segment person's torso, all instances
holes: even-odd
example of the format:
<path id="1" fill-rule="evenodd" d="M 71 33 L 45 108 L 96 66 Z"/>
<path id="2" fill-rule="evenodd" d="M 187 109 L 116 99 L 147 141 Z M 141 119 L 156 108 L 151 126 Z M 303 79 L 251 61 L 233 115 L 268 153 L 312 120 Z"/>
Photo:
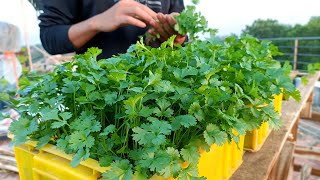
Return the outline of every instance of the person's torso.
<path id="1" fill-rule="evenodd" d="M 133 26 L 126 26 L 118 29 L 112 32 L 104 33 L 99 33 L 87 43 L 84 47 L 80 49 L 77 53 L 82 53 L 86 51 L 90 47 L 97 47 L 103 50 L 102 55 L 98 58 L 105 58 L 110 57 L 119 53 L 124 53 L 132 43 L 133 45 L 138 39 L 139 41 L 139 36 L 144 35 L 148 28 L 140 28 Z M 77 20 L 79 22 L 87 19 L 101 13 L 110 8 L 118 1 L 116 0 L 82 0 L 81 9 L 79 14 L 81 14 Z M 139 2 L 146 5 L 154 11 L 157 12 L 161 12 L 167 14 L 170 10 L 170 0 L 136 0 Z"/>

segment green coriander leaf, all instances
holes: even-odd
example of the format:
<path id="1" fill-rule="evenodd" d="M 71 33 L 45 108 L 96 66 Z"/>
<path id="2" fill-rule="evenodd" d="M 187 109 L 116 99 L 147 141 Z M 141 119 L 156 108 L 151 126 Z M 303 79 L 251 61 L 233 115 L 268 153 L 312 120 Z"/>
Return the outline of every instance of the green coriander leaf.
<path id="1" fill-rule="evenodd" d="M 57 147 L 62 150 L 66 152 L 67 152 L 67 151 L 69 144 L 69 138 L 71 137 L 68 136 L 64 138 L 61 138 L 57 139 Z"/>
<path id="2" fill-rule="evenodd" d="M 155 156 L 152 160 L 150 165 L 149 168 L 152 171 L 161 172 L 163 169 L 169 165 L 170 165 L 170 158 L 167 153 L 161 152 L 157 152 Z"/>
<path id="3" fill-rule="evenodd" d="M 82 131 L 83 133 L 88 134 L 91 132 L 97 132 L 101 130 L 101 124 L 99 121 L 95 120 L 96 118 L 93 111 L 83 111 L 80 116 L 79 118 L 78 118 L 70 124 L 71 129 L 78 131 Z"/>
<path id="4" fill-rule="evenodd" d="M 127 77 L 127 72 L 123 70 L 111 70 L 107 76 L 108 79 L 116 82 L 125 81 Z"/>
<path id="5" fill-rule="evenodd" d="M 98 91 L 94 91 L 88 94 L 90 95 L 88 97 L 90 101 L 95 101 L 101 99 L 103 99 L 101 95 Z"/>
<path id="6" fill-rule="evenodd" d="M 190 177 L 190 180 L 206 180 L 208 178 L 202 177 Z"/>
<path id="7" fill-rule="evenodd" d="M 301 79 L 302 83 L 305 85 L 309 84 L 308 83 L 308 80 L 306 76 L 303 76 Z"/>
<path id="8" fill-rule="evenodd" d="M 156 92 L 162 92 L 166 93 L 170 92 L 174 92 L 175 90 L 172 86 L 170 81 L 164 80 L 159 81 L 156 85 L 155 83 L 154 87 Z"/>
<path id="9" fill-rule="evenodd" d="M 136 87 L 128 89 L 129 91 L 138 92 L 136 93 L 141 93 L 143 90 L 143 88 L 139 87 Z"/>
<path id="10" fill-rule="evenodd" d="M 39 139 L 37 143 L 36 149 L 39 149 L 43 147 L 47 144 L 48 144 L 51 139 L 51 138 L 53 135 L 53 133 L 48 133 L 50 134 L 45 134 L 47 135 L 43 136 L 40 138 Z"/>
<path id="11" fill-rule="evenodd" d="M 216 144 L 221 146 L 225 143 L 227 138 L 227 134 L 219 129 L 216 125 L 213 124 L 209 124 L 204 132 L 204 136 L 205 140 L 208 145 Z"/>
<path id="12" fill-rule="evenodd" d="M 188 128 L 197 124 L 196 118 L 194 116 L 190 115 L 180 115 L 175 117 L 174 118 L 174 119 L 172 123 L 173 130 L 178 130 L 181 125 L 186 128 Z"/>
<path id="13" fill-rule="evenodd" d="M 190 76 L 194 76 L 198 74 L 198 70 L 195 68 L 191 66 L 188 66 L 188 67 L 180 69 L 179 68 L 175 69 L 174 73 L 173 71 L 174 76 L 178 79 L 184 79 L 186 77 L 192 75 Z"/>
<path id="14" fill-rule="evenodd" d="M 135 133 L 132 136 L 135 141 L 142 145 L 160 145 L 166 142 L 166 136 L 164 135 L 169 135 L 171 132 L 171 128 L 170 124 L 165 121 L 154 120 L 151 124 L 142 124 L 141 127 L 135 127 L 131 130 Z"/>
<path id="15" fill-rule="evenodd" d="M 99 158 L 99 162 L 100 166 L 105 167 L 106 167 L 110 166 L 113 161 L 112 157 L 110 156 L 112 155 L 105 155 Z"/>
<path id="16" fill-rule="evenodd" d="M 37 131 L 39 126 L 36 120 L 29 120 L 25 118 L 19 118 L 21 119 L 12 121 L 11 126 L 10 124 L 9 130 L 11 133 L 15 135 L 15 136 L 13 139 L 13 141 L 15 145 L 20 145 L 27 141 L 27 136 Z"/>
<path id="17" fill-rule="evenodd" d="M 72 113 L 70 112 L 63 112 L 59 114 L 62 118 L 65 122 L 66 121 L 68 120 L 72 117 Z"/>
<path id="18" fill-rule="evenodd" d="M 165 178 L 170 178 L 168 177 L 173 176 L 175 178 L 179 175 L 179 171 L 180 172 L 182 168 L 181 167 L 180 160 L 180 156 L 179 151 L 171 147 L 168 147 L 166 151 L 166 152 L 170 158 L 170 163 L 164 168 L 160 171 L 160 175 L 164 177 Z"/>
<path id="19" fill-rule="evenodd" d="M 143 106 L 141 110 L 140 110 L 138 115 L 146 118 L 148 117 L 153 113 L 154 109 L 148 108 L 150 107 Z"/>
<path id="20" fill-rule="evenodd" d="M 160 81 L 162 77 L 161 74 L 157 73 L 153 74 L 150 70 L 149 72 L 148 85 L 152 85 L 156 84 Z"/>
<path id="21" fill-rule="evenodd" d="M 199 0 L 192 0 L 192 3 L 196 5 L 199 3 Z"/>
<path id="22" fill-rule="evenodd" d="M 93 85 L 88 83 L 81 83 L 81 88 L 87 93 L 89 93 L 95 90 L 96 88 L 97 87 Z"/>
<path id="23" fill-rule="evenodd" d="M 5 93 L 0 93 L 0 100 L 5 101 L 10 101 L 10 99 L 9 94 Z"/>
<path id="24" fill-rule="evenodd" d="M 110 92 L 112 93 L 104 94 L 103 95 L 104 99 L 107 105 L 111 106 L 112 105 L 116 103 L 118 99 L 117 93 L 118 94 L 117 92 Z"/>
<path id="25" fill-rule="evenodd" d="M 79 149 L 75 155 L 73 157 L 71 163 L 70 161 L 70 166 L 74 168 L 78 166 L 85 155 L 85 151 L 83 149 Z"/>
<path id="26" fill-rule="evenodd" d="M 95 139 L 91 135 L 87 136 L 84 132 L 75 131 L 77 132 L 73 132 L 70 136 L 69 142 L 70 146 L 73 150 L 76 150 L 81 149 L 85 147 L 91 148 L 94 144 Z"/>
<path id="27" fill-rule="evenodd" d="M 135 171 L 134 176 L 137 180 L 148 180 L 147 175 L 139 171 Z"/>
<path id="28" fill-rule="evenodd" d="M 35 114 L 39 112 L 39 103 L 37 102 L 32 102 L 34 103 L 30 104 L 29 108 L 29 112 L 32 114 Z"/>
<path id="29" fill-rule="evenodd" d="M 41 110 L 42 118 L 43 121 L 54 120 L 60 120 L 59 115 L 58 117 L 58 112 L 60 112 L 56 109 L 51 109 L 47 107 L 45 107 L 45 108 Z"/>
<path id="30" fill-rule="evenodd" d="M 118 160 L 112 163 L 111 164 L 111 169 L 106 171 L 107 172 L 103 173 L 103 179 L 110 180 L 131 180 L 132 178 L 132 174 L 133 174 L 132 170 L 132 166 L 128 160 L 124 160 L 118 161 Z"/>
<path id="31" fill-rule="evenodd" d="M 188 161 L 191 164 L 198 164 L 199 159 L 200 155 L 197 147 L 193 146 L 192 146 L 185 148 L 181 149 L 181 154 L 184 160 Z"/>
<path id="32" fill-rule="evenodd" d="M 79 83 L 75 81 L 72 81 L 66 78 L 64 80 L 63 78 L 64 85 L 62 89 L 62 92 L 65 93 L 75 93 L 79 88 Z"/>
<path id="33" fill-rule="evenodd" d="M 190 107 L 188 111 L 190 115 L 191 114 L 194 115 L 197 120 L 200 121 L 204 120 L 205 116 L 205 115 L 201 107 L 198 102 L 194 102 Z"/>
<path id="34" fill-rule="evenodd" d="M 269 122 L 270 127 L 277 130 L 281 128 L 283 124 L 283 123 L 278 115 L 275 115 L 271 117 L 268 122 Z"/>
<path id="35" fill-rule="evenodd" d="M 56 129 L 57 129 L 67 124 L 67 122 L 65 121 L 56 121 L 51 124 L 51 128 Z"/>
<path id="36" fill-rule="evenodd" d="M 104 130 L 101 134 L 100 132 L 100 136 L 107 136 L 112 133 L 116 130 L 116 127 L 115 126 L 111 124 L 112 125 L 108 125 Z"/>

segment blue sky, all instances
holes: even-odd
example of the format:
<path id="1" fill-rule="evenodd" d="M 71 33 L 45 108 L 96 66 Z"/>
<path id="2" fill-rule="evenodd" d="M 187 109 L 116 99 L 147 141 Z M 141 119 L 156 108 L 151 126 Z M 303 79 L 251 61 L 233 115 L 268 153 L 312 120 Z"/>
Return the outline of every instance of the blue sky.
<path id="1" fill-rule="evenodd" d="M 265 19 L 270 18 L 279 20 L 281 23 L 292 24 L 306 24 L 311 16 L 320 16 L 320 0 L 241 0 L 225 0 L 221 1 L 215 0 L 200 0 L 200 4 L 197 6 L 199 11 L 201 11 L 206 17 L 209 22 L 210 27 L 219 29 L 218 35 L 227 35 L 231 33 L 239 34 L 246 25 L 251 24 L 256 19 L 260 18 Z M 36 13 L 32 6 L 25 0 L 0 0 L 0 21 L 10 22 L 17 25 L 22 29 L 24 29 L 28 32 L 31 43 L 35 44 L 40 42 L 39 37 L 39 31 Z M 185 0 L 185 5 L 190 4 L 191 0 Z M 23 7 L 21 2 L 21 1 L 23 2 Z M 24 22 L 26 22 L 24 26 Z"/>

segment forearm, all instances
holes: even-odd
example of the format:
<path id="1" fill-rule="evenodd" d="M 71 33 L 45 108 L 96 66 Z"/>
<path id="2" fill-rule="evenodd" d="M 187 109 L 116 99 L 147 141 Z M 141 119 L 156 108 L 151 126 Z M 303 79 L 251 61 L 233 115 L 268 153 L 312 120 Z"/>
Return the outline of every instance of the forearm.
<path id="1" fill-rule="evenodd" d="M 78 23 L 71 26 L 68 32 L 68 36 L 73 45 L 77 48 L 81 48 L 84 45 L 95 36 L 99 32 L 96 27 L 94 21 L 95 16 L 91 18 L 86 20 Z"/>

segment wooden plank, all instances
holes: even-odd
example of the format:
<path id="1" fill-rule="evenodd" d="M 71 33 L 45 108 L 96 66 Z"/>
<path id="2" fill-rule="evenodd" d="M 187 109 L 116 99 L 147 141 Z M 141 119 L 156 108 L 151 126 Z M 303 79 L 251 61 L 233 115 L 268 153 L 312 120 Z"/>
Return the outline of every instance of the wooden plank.
<path id="1" fill-rule="evenodd" d="M 296 145 L 292 142 L 286 142 L 281 152 L 278 160 L 276 164 L 273 168 L 268 179 L 271 180 L 279 180 L 288 179 L 289 172 L 290 170 L 293 166 L 293 154 L 295 146 Z"/>
<path id="2" fill-rule="evenodd" d="M 292 165 L 290 167 L 288 175 L 287 180 L 292 180 L 293 179 L 294 169 L 293 162 Z M 294 160 L 293 159 L 293 161 L 294 161 Z"/>
<path id="3" fill-rule="evenodd" d="M 305 155 L 310 155 L 319 156 L 320 158 L 320 151 L 318 150 L 313 149 L 309 148 L 296 147 L 295 152 L 296 154 Z"/>
<path id="4" fill-rule="evenodd" d="M 291 79 L 294 79 L 299 73 L 299 71 L 291 71 L 290 76 Z"/>
<path id="5" fill-rule="evenodd" d="M 308 119 L 312 118 L 312 102 L 306 102 L 306 103 L 301 112 L 300 117 L 303 119 Z"/>
<path id="6" fill-rule="evenodd" d="M 320 169 L 318 169 L 312 168 L 311 173 L 311 175 L 318 176 L 320 176 Z M 294 171 L 300 171 L 301 170 L 302 166 L 298 164 L 294 164 Z"/>
<path id="7" fill-rule="evenodd" d="M 295 142 L 297 140 L 298 134 L 298 129 L 300 118 L 298 117 L 295 121 L 293 126 L 291 130 L 291 132 L 288 137 L 287 139 L 289 140 L 290 135 L 292 134 L 292 139 L 290 139 L 290 141 Z"/>
<path id="8" fill-rule="evenodd" d="M 294 157 L 300 157 L 306 159 L 320 161 L 320 152 L 319 148 L 318 150 L 313 148 L 303 147 L 297 147 L 295 148 Z"/>
<path id="9" fill-rule="evenodd" d="M 309 180 L 309 179 L 311 175 L 311 170 L 312 170 L 311 166 L 310 166 L 306 164 L 304 165 L 303 165 L 300 171 L 300 175 L 299 180 Z"/>
<path id="10" fill-rule="evenodd" d="M 294 60 L 293 69 L 296 70 L 297 68 L 298 54 L 298 39 L 295 39 L 294 54 Z"/>
<path id="11" fill-rule="evenodd" d="M 311 117 L 312 118 L 306 118 L 304 119 L 315 121 L 319 121 L 320 123 L 320 113 L 316 112 L 313 111 Z"/>
<path id="12" fill-rule="evenodd" d="M 299 116 L 304 104 L 306 103 L 316 83 L 320 76 L 320 71 L 313 75 L 308 77 L 308 84 L 305 86 L 298 86 L 301 93 L 301 102 L 296 102 L 292 99 L 283 102 L 281 119 L 283 120 L 284 124 L 280 130 L 274 131 L 270 134 L 266 141 L 259 152 L 253 153 L 247 152 L 243 157 L 243 163 L 230 179 L 233 180 L 244 180 L 248 179 L 253 180 L 262 180 L 267 179 L 274 165 L 277 160 L 286 140 L 291 132 L 292 128 Z"/>
<path id="13" fill-rule="evenodd" d="M 310 119 L 308 118 L 312 118 L 312 111 L 313 95 L 313 90 L 309 97 L 305 105 L 300 114 L 300 117 L 304 119 L 306 118 Z"/>

